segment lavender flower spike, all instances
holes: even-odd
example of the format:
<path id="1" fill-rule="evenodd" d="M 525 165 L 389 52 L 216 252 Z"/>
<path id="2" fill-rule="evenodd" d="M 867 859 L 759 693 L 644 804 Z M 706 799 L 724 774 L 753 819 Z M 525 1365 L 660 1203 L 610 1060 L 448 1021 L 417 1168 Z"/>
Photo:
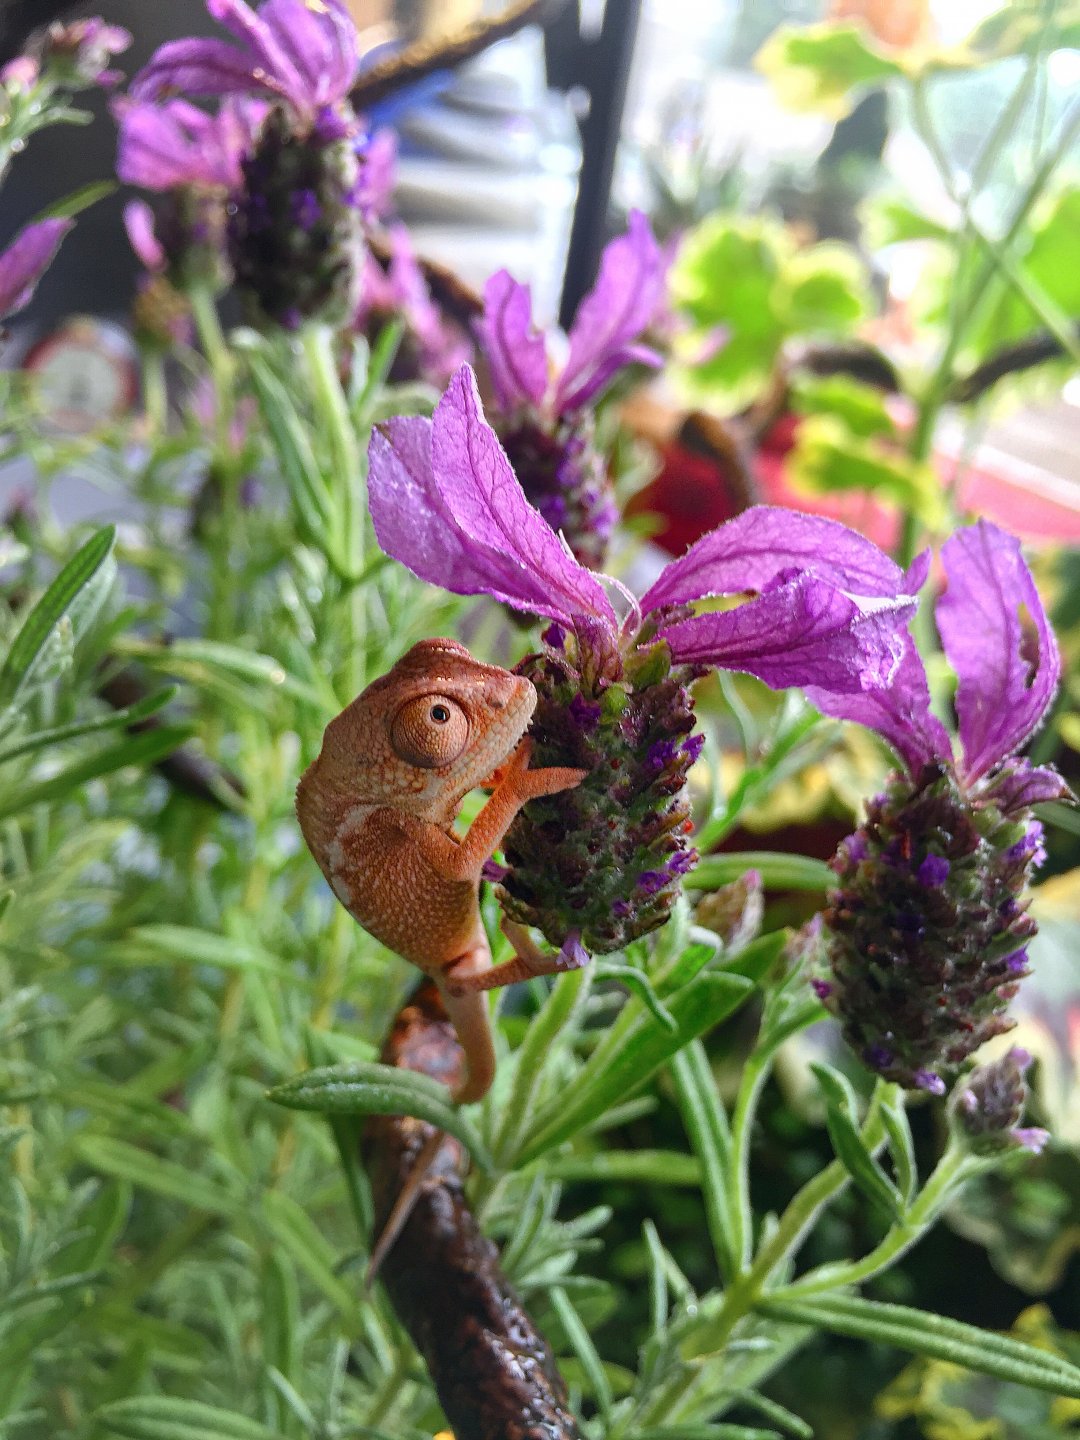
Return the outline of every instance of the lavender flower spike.
<path id="1" fill-rule="evenodd" d="M 319 0 L 318 5 L 302 0 L 266 0 L 257 13 L 243 0 L 207 0 L 208 13 L 228 30 L 237 43 L 214 39 L 191 38 L 172 41 L 160 47 L 132 82 L 131 93 L 138 100 L 155 100 L 174 92 L 197 96 L 257 95 L 286 102 L 297 125 L 310 130 L 322 112 L 335 109 L 346 97 L 354 81 L 358 58 L 356 28 L 342 0 Z"/>
<path id="2" fill-rule="evenodd" d="M 73 226 L 71 219 L 47 219 L 25 227 L 0 256 L 0 319 L 6 318 L 24 308 L 32 299 L 36 285 L 54 257 L 64 237 Z"/>
<path id="3" fill-rule="evenodd" d="M 841 1017 L 847 1039 L 870 1066 L 893 1081 L 942 1093 L 942 1073 L 958 1066 L 984 1041 L 1011 1028 L 1004 1011 L 1026 969 L 1026 944 L 1036 931 L 1022 894 L 1044 855 L 1032 805 L 1069 794 L 1054 770 L 1034 767 L 1015 753 L 1045 717 L 1060 678 L 1060 656 L 1042 604 L 1015 539 L 982 520 L 948 539 L 941 552 L 948 586 L 935 611 L 945 653 L 957 675 L 958 756 L 943 723 L 932 714 L 926 671 L 909 635 L 892 687 L 872 694 L 807 691 L 824 712 L 874 728 L 891 746 L 904 765 L 882 794 L 868 804 L 866 821 L 834 857 L 839 883 L 828 899 L 829 951 L 834 983 L 827 1004 Z"/>
<path id="4" fill-rule="evenodd" d="M 509 873 L 499 892 L 513 919 L 538 926 L 556 946 L 576 931 L 591 950 L 614 950 L 663 922 L 695 857 L 686 839 L 690 824 L 684 781 L 704 742 L 694 732 L 691 683 L 714 666 L 753 673 L 776 687 L 815 682 L 852 694 L 887 683 L 903 653 L 898 628 L 913 609 L 902 571 L 868 541 L 834 522 L 763 507 L 747 512 L 695 545 L 620 622 L 599 578 L 581 564 L 528 501 L 494 432 L 485 421 L 472 372 L 462 366 L 430 419 L 399 416 L 373 435 L 370 449 L 369 500 L 381 547 L 424 579 L 463 594 L 486 594 L 516 609 L 551 619 L 544 650 L 519 666 L 539 691 L 532 729 L 539 763 L 572 765 L 589 773 L 579 789 L 526 808 L 506 840 Z M 700 598 L 749 592 L 757 596 L 730 610 L 694 617 L 689 606 Z"/>

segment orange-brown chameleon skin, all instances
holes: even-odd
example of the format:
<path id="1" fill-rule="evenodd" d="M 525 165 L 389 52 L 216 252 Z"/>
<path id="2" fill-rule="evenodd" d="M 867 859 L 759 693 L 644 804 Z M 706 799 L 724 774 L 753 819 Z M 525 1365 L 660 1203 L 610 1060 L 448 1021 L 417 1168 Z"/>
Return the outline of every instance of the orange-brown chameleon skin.
<path id="1" fill-rule="evenodd" d="M 531 681 L 478 661 L 457 641 L 439 639 L 417 643 L 386 675 L 373 683 L 326 727 L 321 753 L 301 778 L 296 795 L 297 814 L 307 844 L 339 900 L 366 931 L 436 980 L 467 1056 L 469 1074 L 454 1094 L 457 1101 L 478 1100 L 490 1085 L 495 1065 L 483 990 L 530 975 L 566 968 L 566 960 L 541 954 L 518 927 L 504 926 L 520 955 L 494 968 L 477 903 L 482 867 L 503 838 L 517 812 L 528 800 L 577 785 L 584 772 L 557 768 L 529 771 L 529 742 L 523 739 L 537 701 Z M 487 781 L 496 789 L 463 839 L 452 832 L 463 796 Z M 443 763 L 432 762 L 441 745 L 453 750 L 461 748 Z"/>

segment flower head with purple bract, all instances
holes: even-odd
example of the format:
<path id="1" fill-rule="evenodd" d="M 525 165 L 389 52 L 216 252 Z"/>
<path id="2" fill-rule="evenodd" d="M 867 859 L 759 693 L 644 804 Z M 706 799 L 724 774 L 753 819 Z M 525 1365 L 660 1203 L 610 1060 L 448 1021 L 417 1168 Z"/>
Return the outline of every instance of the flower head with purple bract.
<path id="1" fill-rule="evenodd" d="M 581 565 L 528 502 L 495 433 L 485 421 L 472 373 L 462 366 L 431 419 L 399 416 L 373 435 L 370 452 L 369 502 L 380 545 L 424 580 L 464 594 L 487 594 L 520 611 L 549 618 L 544 649 L 518 666 L 537 687 L 539 699 L 532 727 L 539 764 L 574 765 L 590 772 L 579 788 L 528 806 L 508 836 L 503 901 L 513 918 L 537 926 L 558 946 L 575 929 L 590 949 L 610 951 L 664 922 L 689 863 L 686 773 L 700 751 L 689 685 L 713 666 L 752 673 L 776 688 L 814 683 L 845 695 L 887 686 L 902 654 L 901 623 L 913 610 L 900 569 L 868 541 L 834 522 L 761 506 L 707 535 L 667 569 L 639 602 L 624 592 L 628 610 L 620 622 L 600 578 Z M 697 599 L 748 592 L 755 596 L 733 609 L 696 615 L 689 608 Z"/>
<path id="2" fill-rule="evenodd" d="M 1003 1012 L 1026 968 L 1025 945 L 1037 928 L 1020 897 L 1043 855 L 1040 823 L 1032 818 L 1030 806 L 1069 793 L 1055 770 L 1035 767 L 1015 754 L 1041 723 L 1056 692 L 1061 668 L 1056 642 L 1017 540 L 982 520 L 948 539 L 941 552 L 948 587 L 935 608 L 944 651 L 957 676 L 956 710 L 962 755 L 954 757 L 950 735 L 932 711 L 926 671 L 909 635 L 894 684 L 887 691 L 855 696 L 809 690 L 810 697 L 828 714 L 867 725 L 886 739 L 905 767 L 867 807 L 867 821 L 842 845 L 833 863 L 840 879 L 827 913 L 832 980 L 827 1003 L 842 1020 L 847 1040 L 874 1070 L 902 1084 L 944 1093 L 943 1072 L 960 1065 L 983 1041 L 1012 1027 Z"/>
<path id="3" fill-rule="evenodd" d="M 558 371 L 553 365 L 550 339 L 533 327 L 531 293 L 504 269 L 490 279 L 485 289 L 483 317 L 476 323 L 477 337 L 489 367 L 496 406 L 493 421 L 527 496 L 553 529 L 563 532 L 578 559 L 595 568 L 602 565 L 617 515 L 605 458 L 596 451 L 590 406 L 621 370 L 634 363 L 659 365 L 661 357 L 639 341 L 663 306 L 668 262 L 643 213 L 632 211 L 628 231 L 605 247 L 595 288 L 581 301 L 569 332 L 566 360 Z"/>
<path id="4" fill-rule="evenodd" d="M 228 282 L 229 272 L 225 251 L 227 197 L 243 182 L 242 160 L 253 148 L 269 107 L 262 101 L 239 98 L 225 100 L 216 113 L 209 113 L 179 98 L 158 105 L 121 99 L 112 106 L 118 123 L 117 174 L 122 181 L 166 196 L 157 217 L 145 201 L 131 201 L 125 208 L 125 225 L 134 251 L 150 273 L 164 273 L 180 291 L 203 285 L 215 290 Z"/>
<path id="5" fill-rule="evenodd" d="M 370 200 L 362 181 L 361 154 L 368 141 L 348 100 L 359 58 L 355 25 L 341 0 L 266 0 L 256 11 L 242 0 L 207 0 L 208 12 L 230 32 L 234 40 L 187 38 L 162 45 L 132 83 L 131 93 L 137 103 L 122 135 L 121 158 L 129 172 L 134 158 L 151 177 L 143 184 L 206 184 L 209 172 L 230 190 L 228 248 L 237 285 L 256 322 L 267 319 L 291 329 L 309 320 L 341 322 L 355 306 L 362 250 L 361 218 Z M 230 116 L 258 115 L 258 125 L 234 144 L 210 144 L 201 172 L 181 146 L 186 177 L 166 177 L 174 149 L 150 144 L 134 130 L 160 130 L 166 122 L 188 126 L 192 139 L 201 125 L 213 143 L 224 139 Z M 182 101 L 159 107 L 152 103 L 174 94 L 223 99 L 217 116 L 209 117 Z"/>
<path id="6" fill-rule="evenodd" d="M 0 255 L 0 321 L 23 309 L 32 299 L 36 286 L 55 255 L 61 242 L 73 225 L 71 219 L 46 219 L 26 226 Z"/>

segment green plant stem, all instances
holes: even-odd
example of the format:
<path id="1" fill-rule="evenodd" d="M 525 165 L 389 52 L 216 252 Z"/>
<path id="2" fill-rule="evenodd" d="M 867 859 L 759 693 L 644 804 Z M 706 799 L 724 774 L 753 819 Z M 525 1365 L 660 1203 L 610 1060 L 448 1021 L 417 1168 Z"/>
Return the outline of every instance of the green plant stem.
<path id="1" fill-rule="evenodd" d="M 167 396 L 163 358 L 160 352 L 147 350 L 142 354 L 142 386 L 144 409 L 152 435 L 159 436 L 164 433 L 167 422 Z"/>
<path id="2" fill-rule="evenodd" d="M 344 543 L 343 553 L 345 576 L 341 597 L 348 634 L 343 650 L 346 672 L 342 682 L 347 700 L 362 689 L 367 677 L 366 654 L 368 627 L 367 602 L 359 581 L 364 572 L 366 549 L 364 507 L 359 502 L 363 468 L 352 417 L 341 383 L 334 348 L 334 332 L 323 324 L 308 324 L 300 336 L 310 376 L 312 397 L 330 449 L 332 469 L 330 488 L 337 510 L 337 520 Z"/>
<path id="3" fill-rule="evenodd" d="M 946 1150 L 927 1183 L 901 1223 L 893 1227 L 879 1244 L 859 1261 L 826 1264 L 811 1271 L 775 1293 L 786 1298 L 845 1288 L 864 1282 L 889 1268 L 917 1243 L 935 1221 L 946 1203 L 979 1165 L 958 1146 L 952 1144 Z"/>
<path id="4" fill-rule="evenodd" d="M 767 1052 L 757 1051 L 750 1056 L 743 1070 L 731 1124 L 731 1160 L 727 1170 L 729 1222 L 731 1226 L 731 1249 L 741 1271 L 750 1263 L 753 1239 L 752 1231 L 753 1217 L 749 1176 L 751 1135 L 761 1093 L 770 1074 L 775 1051 L 771 1047 Z"/>
<path id="5" fill-rule="evenodd" d="M 188 294 L 197 334 L 208 363 L 215 395 L 215 427 L 216 449 L 220 455 L 227 454 L 229 447 L 229 434 L 234 408 L 235 365 L 221 326 L 213 295 L 207 288 L 200 286 L 192 289 Z"/>
<path id="6" fill-rule="evenodd" d="M 961 290 L 960 281 L 969 245 L 974 242 L 971 215 L 974 192 L 960 199 L 947 159 L 930 115 L 924 78 L 912 86 L 912 105 L 914 124 L 940 174 L 947 191 L 962 208 L 964 222 L 956 242 L 957 258 L 948 330 L 939 359 L 919 401 L 918 411 L 908 448 L 912 461 L 925 462 L 930 456 L 938 419 L 954 379 L 955 362 L 968 326 L 986 301 L 994 273 L 1008 255 L 1031 211 L 1080 127 L 1080 105 L 1074 106 L 1062 123 L 1056 145 L 1038 166 L 1001 239 L 993 243 L 966 290 Z M 911 564 L 918 540 L 918 521 L 910 513 L 904 519 L 898 557 L 901 564 Z M 991 141 L 977 168 L 981 180 L 988 173 Z M 1004 113 L 1012 115 L 1011 104 Z"/>
<path id="7" fill-rule="evenodd" d="M 301 342 L 308 365 L 316 410 L 324 426 L 333 464 L 332 492 L 336 497 L 345 538 L 345 552 L 350 578 L 357 579 L 363 570 L 365 547 L 361 516 L 356 500 L 361 473 L 360 455 L 346 399 L 340 381 L 334 349 L 334 334 L 326 325 L 310 324 L 301 331 Z"/>
<path id="8" fill-rule="evenodd" d="M 590 990 L 593 970 L 589 967 L 559 976 L 542 1009 L 530 1025 L 517 1057 L 512 1089 L 493 1143 L 493 1151 L 496 1168 L 507 1168 L 521 1143 L 528 1117 L 533 1113 L 548 1059 L 554 1052 L 556 1039 L 584 1003 Z"/>
<path id="9" fill-rule="evenodd" d="M 740 1273 L 725 1291 L 722 1304 L 710 1323 L 695 1338 L 695 1355 L 700 1357 L 723 1349 L 739 1322 L 749 1314 L 766 1291 L 769 1279 L 778 1267 L 792 1260 L 827 1205 L 846 1187 L 851 1177 L 839 1161 L 833 1161 L 801 1188 L 784 1211 L 776 1227 L 751 1264 Z M 634 1416 L 635 1427 L 676 1421 L 682 1415 L 702 1382 L 702 1370 L 692 1367 L 660 1388 L 645 1411 Z M 873 1151 L 879 1150 L 886 1140 L 880 1105 L 890 1088 L 882 1081 L 877 1082 L 861 1131 L 863 1142 Z M 612 1431 L 611 1440 L 620 1432 Z"/>

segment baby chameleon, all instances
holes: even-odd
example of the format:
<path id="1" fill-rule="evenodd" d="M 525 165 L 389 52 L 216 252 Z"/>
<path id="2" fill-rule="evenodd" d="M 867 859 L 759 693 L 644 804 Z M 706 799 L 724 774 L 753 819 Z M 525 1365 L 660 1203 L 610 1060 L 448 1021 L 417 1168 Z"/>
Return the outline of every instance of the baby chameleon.
<path id="1" fill-rule="evenodd" d="M 529 680 L 479 662 L 456 640 L 436 639 L 419 642 L 384 676 L 374 682 L 326 727 L 321 753 L 301 778 L 296 795 L 297 816 L 307 844 L 339 900 L 365 930 L 435 980 L 466 1056 L 467 1074 L 452 1095 L 460 1104 L 480 1099 L 491 1086 L 494 1056 L 484 991 L 535 975 L 573 968 L 574 960 L 542 953 L 525 929 L 505 919 L 501 927 L 517 951 L 515 958 L 494 967 L 478 904 L 481 868 L 501 842 L 519 810 L 527 801 L 577 786 L 587 772 L 568 768 L 528 769 L 532 743 L 524 737 L 538 698 Z M 474 788 L 494 786 L 493 793 L 462 839 L 452 829 L 463 797 Z"/>

